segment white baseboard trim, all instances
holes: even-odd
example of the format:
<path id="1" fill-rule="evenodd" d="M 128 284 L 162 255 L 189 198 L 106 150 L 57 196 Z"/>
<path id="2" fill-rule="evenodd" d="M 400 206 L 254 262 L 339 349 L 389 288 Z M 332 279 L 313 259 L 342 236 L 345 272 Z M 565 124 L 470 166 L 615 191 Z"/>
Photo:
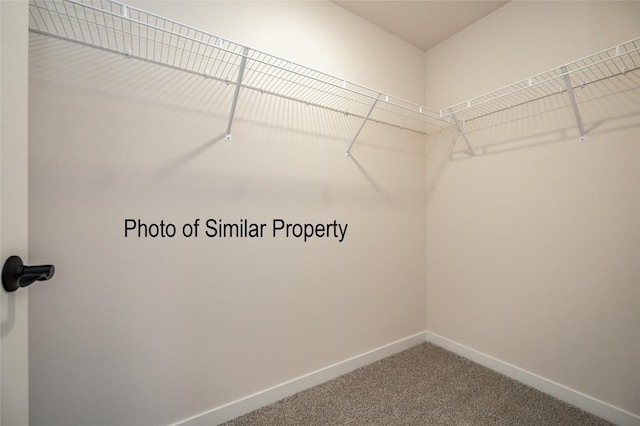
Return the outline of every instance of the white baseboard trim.
<path id="1" fill-rule="evenodd" d="M 451 340 L 427 331 L 427 341 L 457 354 L 502 374 L 575 406 L 620 426 L 640 426 L 640 416 L 634 414 L 594 398 L 508 363 Z"/>
<path id="2" fill-rule="evenodd" d="M 217 425 L 275 402 L 299 392 L 330 380 L 364 366 L 402 351 L 426 341 L 427 332 L 416 334 L 318 370 L 229 403 L 174 424 L 174 426 L 208 426 Z"/>

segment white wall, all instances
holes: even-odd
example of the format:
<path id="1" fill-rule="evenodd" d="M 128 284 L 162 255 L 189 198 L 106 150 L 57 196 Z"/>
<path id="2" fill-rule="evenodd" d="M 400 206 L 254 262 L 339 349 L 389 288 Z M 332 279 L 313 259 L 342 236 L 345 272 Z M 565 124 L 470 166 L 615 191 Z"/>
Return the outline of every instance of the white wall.
<path id="1" fill-rule="evenodd" d="M 639 156 L 640 96 L 638 88 L 639 76 L 637 71 L 620 78 L 590 86 L 576 93 L 589 139 L 583 144 L 578 143 L 578 132 L 567 95 L 553 97 L 467 123 L 468 137 L 479 154 L 478 162 L 471 162 L 461 137 L 453 146 L 454 131 L 429 136 L 427 152 L 427 330 L 635 414 L 640 414 L 640 238 Z M 640 2 L 512 2 L 426 53 L 426 105 L 442 108 L 639 36 Z"/>
<path id="2" fill-rule="evenodd" d="M 30 255 L 56 264 L 56 278 L 33 292 L 30 302 L 30 400 L 32 425 L 154 425 L 175 422 L 424 330 L 425 326 L 425 210 L 424 137 L 382 125 L 367 125 L 348 160 L 344 152 L 360 120 L 252 92 L 241 92 L 231 143 L 222 140 L 234 87 L 32 34 L 30 50 Z M 272 52 L 422 102 L 424 68 L 422 53 L 329 3 L 143 3 L 149 9 Z M 124 218 L 139 218 L 150 222 L 162 219 L 180 225 L 198 218 L 265 222 L 281 217 L 290 221 L 348 223 L 347 239 L 304 242 L 293 239 L 124 239 Z M 400 80 L 388 64 L 408 71 Z M 276 45 L 263 39 L 281 39 Z"/>
<path id="3" fill-rule="evenodd" d="M 27 169 L 28 161 L 28 107 L 27 103 L 28 91 L 27 69 L 28 65 L 27 48 L 28 44 L 27 29 L 28 10 L 25 2 L 0 2 L 0 267 L 10 255 L 19 255 L 27 263 L 28 225 L 27 221 L 28 203 L 27 195 L 28 177 Z M 10 293 L 0 288 L 0 424 L 7 425 L 25 426 L 29 424 L 28 393 L 28 289 Z"/>

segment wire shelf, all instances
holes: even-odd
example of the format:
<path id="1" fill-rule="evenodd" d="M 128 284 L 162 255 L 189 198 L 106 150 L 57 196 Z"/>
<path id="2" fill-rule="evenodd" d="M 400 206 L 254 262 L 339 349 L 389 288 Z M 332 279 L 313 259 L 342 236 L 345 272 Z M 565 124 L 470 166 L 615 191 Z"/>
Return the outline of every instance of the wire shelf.
<path id="1" fill-rule="evenodd" d="M 235 85 L 236 89 L 227 132 L 229 139 L 239 88 L 245 88 L 361 118 L 363 123 L 348 148 L 353 145 L 365 123 L 369 120 L 421 133 L 425 133 L 455 124 L 475 157 L 461 125 L 461 121 L 470 120 L 560 93 L 569 92 L 583 141 L 585 136 L 572 89 L 638 70 L 640 66 L 640 37 L 597 53 L 441 110 L 437 112 L 409 101 L 288 61 L 180 23 L 113 0 L 29 0 L 30 31 L 123 55 Z"/>
<path id="2" fill-rule="evenodd" d="M 41 34 L 120 54 L 232 84 L 327 109 L 423 133 L 450 125 L 450 120 L 425 107 L 268 54 L 186 25 L 113 0 L 30 0 L 30 31 Z M 375 113 L 369 116 L 369 112 L 375 102 Z"/>
<path id="3" fill-rule="evenodd" d="M 460 120 L 470 120 L 566 91 L 567 87 L 566 77 L 568 78 L 572 89 L 581 87 L 630 72 L 638 70 L 640 66 L 640 37 L 629 41 L 526 79 L 441 110 L 440 114 L 442 118 L 454 117 Z"/>

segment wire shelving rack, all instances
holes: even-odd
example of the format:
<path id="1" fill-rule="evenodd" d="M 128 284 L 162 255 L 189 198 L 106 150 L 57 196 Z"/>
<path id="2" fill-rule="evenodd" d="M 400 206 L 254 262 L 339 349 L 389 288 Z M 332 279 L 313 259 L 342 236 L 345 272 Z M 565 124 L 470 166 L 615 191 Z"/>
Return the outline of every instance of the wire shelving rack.
<path id="1" fill-rule="evenodd" d="M 464 122 L 567 91 L 575 114 L 581 140 L 585 141 L 586 136 L 574 94 L 574 89 L 607 79 L 636 71 L 640 68 L 640 37 L 635 39 L 443 109 L 438 112 L 414 103 L 269 54 L 186 25 L 113 0 L 29 0 L 29 25 L 30 31 L 100 49 L 235 85 L 234 94 L 226 130 L 226 139 L 231 140 L 231 129 L 240 89 L 249 89 L 360 118 L 362 122 L 347 149 L 347 155 L 364 127 L 369 120 L 416 132 L 425 133 L 455 124 L 475 160 L 476 155 L 464 131 Z"/>
<path id="2" fill-rule="evenodd" d="M 640 66 L 640 37 L 629 41 L 545 72 L 533 76 L 504 87 L 451 106 L 440 111 L 441 117 L 456 117 L 463 120 L 471 120 L 486 115 L 570 90 L 584 87 L 590 84 L 638 70 Z M 567 86 L 567 77 L 569 82 Z"/>
<path id="3" fill-rule="evenodd" d="M 225 138 L 231 139 L 231 127 L 240 88 L 254 90 L 364 119 L 361 126 L 349 147 L 349 151 L 367 121 L 374 118 L 378 122 L 422 133 L 449 126 L 451 121 L 437 112 L 414 103 L 269 54 L 186 25 L 113 0 L 30 0 L 30 31 L 123 55 L 235 85 L 235 91 Z"/>
<path id="4" fill-rule="evenodd" d="M 580 141 L 584 142 L 587 137 L 574 92 L 578 88 L 583 88 L 588 85 L 636 71 L 640 68 L 640 37 L 631 40 L 542 73 L 530 77 L 512 84 L 443 109 L 440 112 L 441 117 L 453 120 L 468 147 L 474 161 L 477 156 L 464 131 L 464 122 L 468 121 L 524 104 L 566 92 L 571 103 L 580 135 Z"/>

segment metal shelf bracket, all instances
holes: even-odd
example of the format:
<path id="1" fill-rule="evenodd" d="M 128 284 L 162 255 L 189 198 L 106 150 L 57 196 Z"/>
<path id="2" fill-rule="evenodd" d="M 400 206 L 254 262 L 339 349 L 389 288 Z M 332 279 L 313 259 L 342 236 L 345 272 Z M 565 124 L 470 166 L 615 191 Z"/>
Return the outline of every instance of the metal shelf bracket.
<path id="1" fill-rule="evenodd" d="M 582 142 L 586 141 L 586 134 L 581 117 L 576 101 L 575 96 L 571 82 L 570 77 L 569 79 L 568 71 L 566 66 L 562 66 L 561 69 L 562 74 L 566 89 L 570 99 L 577 124 L 580 134 L 579 140 Z"/>
<path id="2" fill-rule="evenodd" d="M 477 161 L 477 155 L 473 148 L 472 147 L 464 131 L 463 126 L 464 122 L 461 120 L 457 119 L 454 112 L 450 109 L 451 116 L 453 119 L 459 132 L 462 136 L 472 156 L 473 161 Z"/>
<path id="3" fill-rule="evenodd" d="M 375 108 L 377 103 L 380 98 L 381 94 L 379 93 L 377 97 L 375 99 L 368 112 L 364 118 L 354 137 L 353 138 L 346 151 L 346 156 L 350 158 L 350 151 L 357 139 L 364 127 L 366 123 L 369 119 L 372 113 Z"/>
<path id="4" fill-rule="evenodd" d="M 232 137 L 231 134 L 231 129 L 233 122 L 239 94 L 246 65 L 247 59 L 249 53 L 249 49 L 245 47 L 242 52 L 241 60 L 239 66 L 238 70 L 238 74 L 233 97 L 231 109 L 227 126 L 225 134 L 225 140 L 230 141 Z"/>

